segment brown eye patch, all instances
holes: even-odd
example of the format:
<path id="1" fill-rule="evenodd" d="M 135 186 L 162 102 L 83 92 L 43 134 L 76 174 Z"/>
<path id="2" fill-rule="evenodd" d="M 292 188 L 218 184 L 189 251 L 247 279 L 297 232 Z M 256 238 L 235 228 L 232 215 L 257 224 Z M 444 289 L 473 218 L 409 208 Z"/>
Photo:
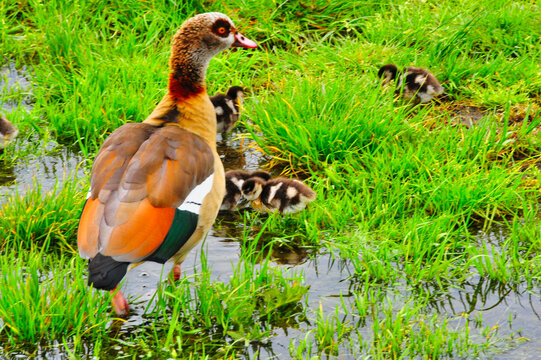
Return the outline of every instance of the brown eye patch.
<path id="1" fill-rule="evenodd" d="M 212 32 L 218 36 L 223 37 L 228 37 L 231 31 L 231 26 L 230 22 L 224 19 L 217 19 L 212 26 Z"/>

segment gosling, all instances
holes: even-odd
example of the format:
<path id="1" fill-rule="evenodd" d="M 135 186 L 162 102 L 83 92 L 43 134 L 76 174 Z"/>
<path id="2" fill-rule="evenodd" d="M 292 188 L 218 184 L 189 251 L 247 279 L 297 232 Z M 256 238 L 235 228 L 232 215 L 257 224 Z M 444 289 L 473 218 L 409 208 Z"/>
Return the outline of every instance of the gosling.
<path id="1" fill-rule="evenodd" d="M 392 64 L 388 64 L 381 67 L 378 72 L 378 77 L 383 78 L 384 82 L 389 83 L 393 80 L 396 80 L 396 89 L 395 94 L 400 95 L 401 91 L 403 97 L 407 100 L 413 100 L 414 103 L 426 103 L 431 101 L 436 96 L 443 94 L 444 89 L 434 75 L 422 68 L 414 67 L 408 67 L 399 72 L 397 67 Z"/>
<path id="2" fill-rule="evenodd" d="M 250 201 L 253 208 L 258 211 L 263 212 L 273 212 L 277 211 L 283 214 L 288 213 L 295 213 L 302 210 L 311 202 L 315 200 L 316 194 L 312 189 L 300 181 L 295 179 L 279 178 L 268 180 L 266 181 L 260 178 L 254 178 L 246 179 L 243 184 L 241 190 L 243 196 Z"/>
<path id="3" fill-rule="evenodd" d="M 259 171 L 250 172 L 242 170 L 230 170 L 225 173 L 226 191 L 223 201 L 221 205 L 220 210 L 224 210 L 233 211 L 236 207 L 241 198 L 241 189 L 243 184 L 246 180 L 256 178 L 265 181 L 270 179 L 270 174 L 264 171 L 258 170 Z"/>
<path id="4" fill-rule="evenodd" d="M 18 129 L 9 121 L 4 117 L 0 115 L 0 150 L 3 150 L 4 146 L 9 142 L 13 140 L 17 135 L 18 133 Z"/>
<path id="5" fill-rule="evenodd" d="M 226 94 L 218 94 L 211 97 L 210 98 L 215 110 L 217 119 L 217 133 L 225 133 L 231 131 L 231 130 L 239 118 L 244 96 L 244 91 L 242 87 L 238 86 L 234 86 L 229 88 Z"/>

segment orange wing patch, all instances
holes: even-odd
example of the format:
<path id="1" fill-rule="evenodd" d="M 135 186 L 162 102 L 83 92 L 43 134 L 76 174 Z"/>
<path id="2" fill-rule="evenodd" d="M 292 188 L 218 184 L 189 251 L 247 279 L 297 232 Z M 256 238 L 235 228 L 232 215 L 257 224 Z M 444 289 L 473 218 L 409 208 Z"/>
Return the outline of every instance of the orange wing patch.
<path id="1" fill-rule="evenodd" d="M 112 232 L 106 248 L 101 253 L 106 256 L 111 256 L 118 261 L 136 261 L 144 258 L 156 250 L 163 241 L 169 230 L 173 221 L 175 209 L 170 207 L 164 208 L 157 208 L 151 205 L 147 198 L 139 203 L 139 204 L 128 221 L 119 226 L 115 227 Z"/>
<path id="2" fill-rule="evenodd" d="M 99 223 L 103 214 L 104 205 L 97 199 L 93 200 L 90 197 L 86 202 L 80 219 L 77 237 L 78 246 L 81 257 L 86 258 L 93 258 L 97 253 L 99 229 Z"/>

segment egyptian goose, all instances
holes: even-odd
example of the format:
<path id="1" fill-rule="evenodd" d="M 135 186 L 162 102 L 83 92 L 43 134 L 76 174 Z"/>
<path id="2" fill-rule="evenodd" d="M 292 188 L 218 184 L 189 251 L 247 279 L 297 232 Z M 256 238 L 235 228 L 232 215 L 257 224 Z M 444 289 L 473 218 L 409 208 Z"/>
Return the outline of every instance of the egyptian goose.
<path id="1" fill-rule="evenodd" d="M 18 129 L 9 121 L 4 117 L 0 115 L 0 150 L 2 150 L 7 143 L 12 140 L 16 137 L 18 133 Z"/>
<path id="2" fill-rule="evenodd" d="M 215 109 L 217 120 L 217 132 L 221 132 L 223 133 L 231 131 L 234 125 L 240 116 L 240 111 L 242 107 L 244 92 L 243 88 L 239 86 L 234 86 L 229 88 L 226 94 L 219 94 L 209 97 Z"/>
<path id="3" fill-rule="evenodd" d="M 260 170 L 252 172 L 241 170 L 230 170 L 225 173 L 225 194 L 220 210 L 226 210 L 230 211 L 234 210 L 238 203 L 241 197 L 241 189 L 244 182 L 249 179 L 255 178 L 262 179 L 262 181 L 269 180 L 271 177 L 269 173 Z"/>
<path id="4" fill-rule="evenodd" d="M 315 200 L 316 194 L 313 190 L 299 180 L 283 178 L 277 178 L 266 181 L 260 178 L 255 177 L 247 180 L 243 183 L 241 190 L 243 196 L 250 201 L 253 208 L 258 211 L 263 212 L 271 212 L 278 211 L 281 213 L 294 213 L 303 210 L 307 204 Z"/>
<path id="5" fill-rule="evenodd" d="M 426 103 L 432 100 L 434 97 L 442 94 L 444 89 L 434 75 L 424 69 L 416 67 L 406 67 L 403 71 L 399 72 L 397 67 L 392 64 L 388 64 L 381 67 L 378 72 L 378 77 L 383 79 L 387 83 L 396 79 L 396 89 L 395 93 L 398 95 L 402 92 L 403 97 L 407 100 L 412 100 L 416 103 Z"/>
<path id="6" fill-rule="evenodd" d="M 105 141 L 97 155 L 92 168 L 90 190 L 80 220 L 78 232 L 78 246 L 81 257 L 88 259 L 88 283 L 99 289 L 110 290 L 113 294 L 113 307 L 118 316 L 126 315 L 129 310 L 128 302 L 117 287 L 128 270 L 144 261 L 159 262 L 174 261 L 173 276 L 177 281 L 180 276 L 180 264 L 195 245 L 204 237 L 216 218 L 225 190 L 223 166 L 216 150 L 216 117 L 205 87 L 206 70 L 212 57 L 230 46 L 254 48 L 258 45 L 238 32 L 229 18 L 222 13 L 204 13 L 188 19 L 173 37 L 168 92 L 150 115 L 141 123 L 126 124 L 115 130 Z"/>

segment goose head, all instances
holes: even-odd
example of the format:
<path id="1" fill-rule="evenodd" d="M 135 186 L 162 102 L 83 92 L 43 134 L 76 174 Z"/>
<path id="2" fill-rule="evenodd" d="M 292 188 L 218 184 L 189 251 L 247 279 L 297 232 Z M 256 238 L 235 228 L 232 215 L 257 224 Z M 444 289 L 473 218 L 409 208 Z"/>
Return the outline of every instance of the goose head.
<path id="1" fill-rule="evenodd" d="M 242 87 L 238 86 L 233 86 L 228 89 L 228 90 L 226 94 L 228 97 L 232 99 L 237 107 L 237 108 L 241 107 L 237 105 L 241 105 L 244 98 L 244 90 Z"/>
<path id="2" fill-rule="evenodd" d="M 387 83 L 395 79 L 397 75 L 398 69 L 394 64 L 386 64 L 380 68 L 377 75 L 378 77 L 383 79 L 383 81 Z"/>
<path id="3" fill-rule="evenodd" d="M 213 12 L 200 14 L 186 20 L 174 36 L 172 42 L 172 49 L 170 61 L 170 67 L 172 71 L 170 75 L 170 90 L 179 92 L 182 98 L 190 93 L 199 92 L 204 88 L 205 75 L 209 63 L 213 56 L 230 47 L 255 48 L 257 44 L 253 41 L 248 39 L 238 31 L 229 17 L 223 13 Z M 184 87 L 184 91 L 178 91 Z"/>

